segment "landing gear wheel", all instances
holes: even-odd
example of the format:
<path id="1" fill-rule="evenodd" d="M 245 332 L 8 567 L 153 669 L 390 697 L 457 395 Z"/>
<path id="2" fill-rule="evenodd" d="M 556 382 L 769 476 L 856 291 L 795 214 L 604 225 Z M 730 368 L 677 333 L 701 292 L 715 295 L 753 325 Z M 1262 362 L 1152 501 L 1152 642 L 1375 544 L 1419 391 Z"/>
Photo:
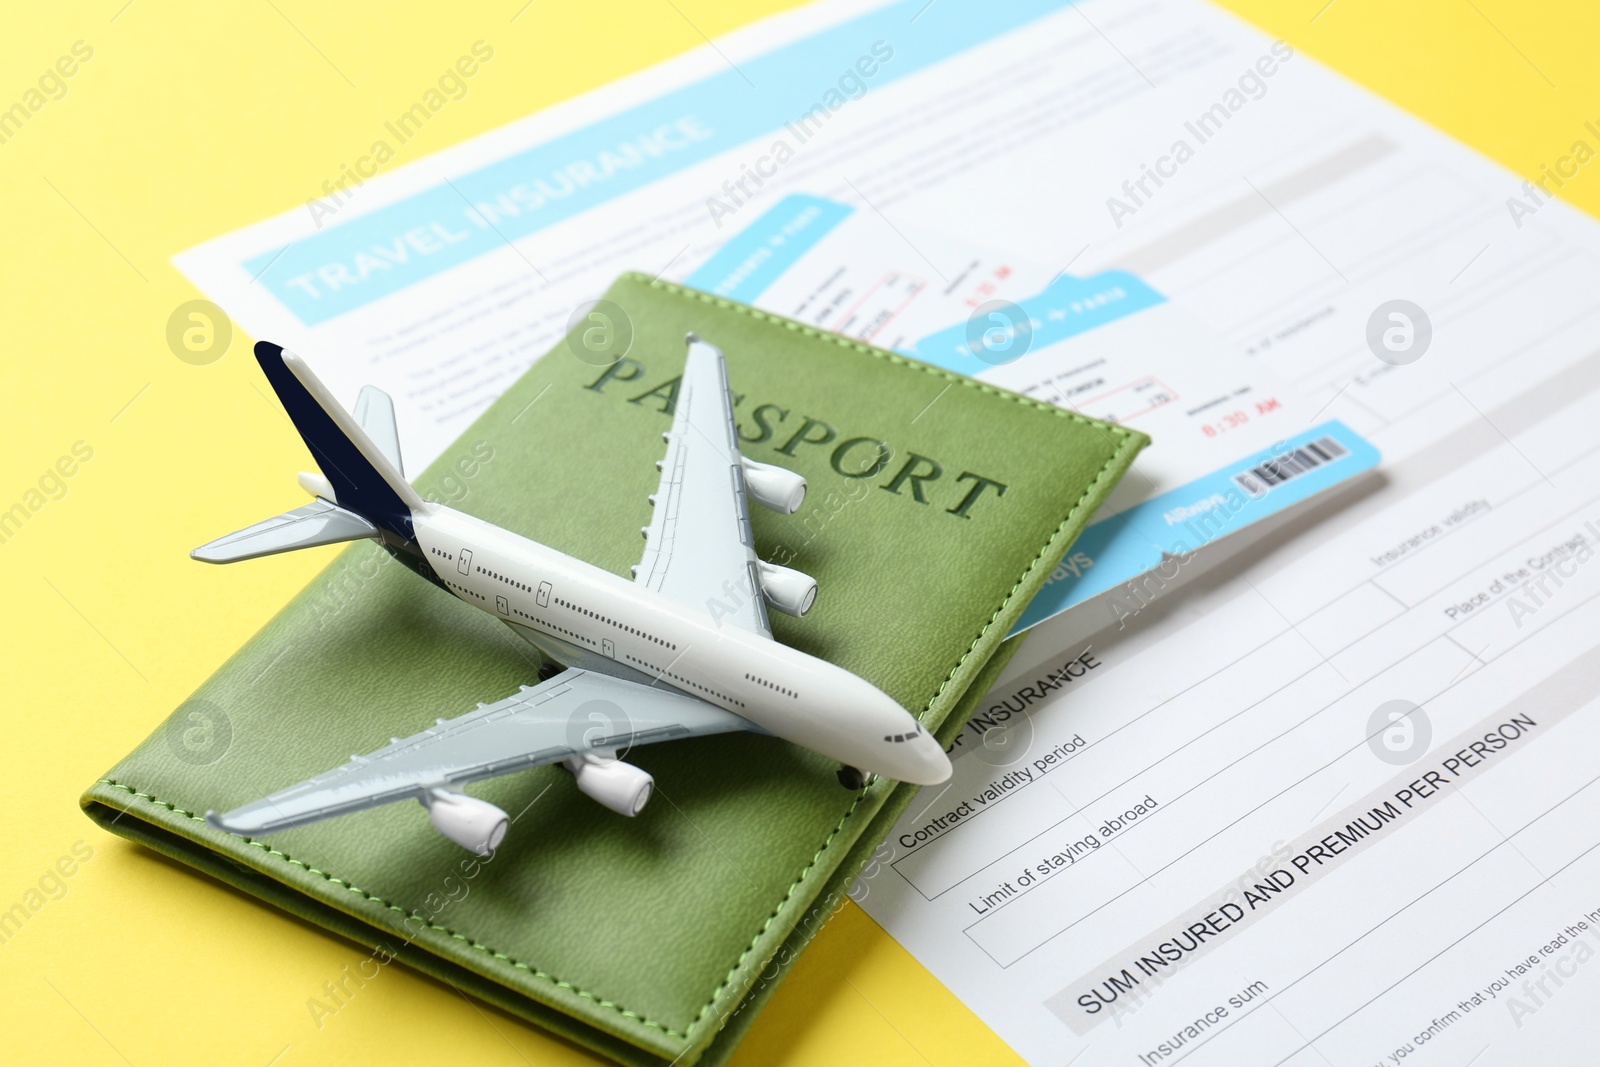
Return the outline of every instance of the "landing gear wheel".
<path id="1" fill-rule="evenodd" d="M 836 775 L 841 786 L 853 792 L 861 790 L 866 782 L 866 775 L 858 768 L 842 765 Z"/>

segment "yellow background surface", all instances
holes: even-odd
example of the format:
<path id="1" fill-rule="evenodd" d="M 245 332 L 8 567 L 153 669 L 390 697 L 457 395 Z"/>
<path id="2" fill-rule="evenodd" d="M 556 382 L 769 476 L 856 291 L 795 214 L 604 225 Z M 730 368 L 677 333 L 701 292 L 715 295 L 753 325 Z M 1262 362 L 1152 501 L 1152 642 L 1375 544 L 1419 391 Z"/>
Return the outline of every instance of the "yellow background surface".
<path id="1" fill-rule="evenodd" d="M 300 501 L 292 479 L 305 453 L 261 388 L 245 336 L 209 367 L 180 363 L 164 342 L 173 308 L 198 295 L 169 263 L 174 252 L 307 201 L 477 39 L 497 50 L 469 88 L 400 151 L 408 161 L 665 58 L 787 4 L 781 0 L 587 0 L 414 5 L 406 14 L 305 0 L 235 0 L 225 3 L 108 0 L 12 8 L 0 37 L 0 107 L 14 102 L 80 40 L 94 55 L 0 152 L 0 511 L 20 501 L 78 441 L 94 452 L 0 549 L 5 734 L 0 746 L 0 911 L 20 901 L 79 842 L 93 853 L 0 951 L 5 1062 L 302 1064 L 342 1062 L 591 1063 L 587 1054 L 413 972 L 391 967 L 318 1026 L 305 1003 L 366 952 L 93 827 L 76 808 L 78 792 L 136 744 L 332 557 L 328 548 L 222 570 L 190 562 L 190 547 Z M 1600 7 L 1588 0 L 1228 0 L 1231 9 L 1528 177 L 1566 153 L 1600 111 Z M 852 904 L 825 928 L 739 1052 L 739 1064 L 960 1064 L 1020 1061 L 957 1000 Z M 1592 212 L 1600 208 L 1600 179 L 1585 169 L 1562 193 Z"/>

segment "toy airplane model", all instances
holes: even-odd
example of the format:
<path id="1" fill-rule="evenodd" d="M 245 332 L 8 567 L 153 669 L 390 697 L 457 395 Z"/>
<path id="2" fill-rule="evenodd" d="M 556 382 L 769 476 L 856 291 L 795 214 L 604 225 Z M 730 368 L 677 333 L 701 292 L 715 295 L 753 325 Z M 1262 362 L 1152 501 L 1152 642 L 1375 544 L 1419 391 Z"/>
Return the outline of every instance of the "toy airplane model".
<path id="1" fill-rule="evenodd" d="M 207 812 L 208 824 L 239 835 L 262 835 L 409 798 L 421 801 L 440 834 L 483 855 L 499 847 L 509 825 L 505 811 L 462 792 L 469 783 L 562 760 L 582 792 L 621 815 L 638 815 L 654 788 L 651 774 L 616 757 L 631 746 L 740 730 L 775 735 L 841 762 L 841 782 L 859 789 L 865 771 L 919 784 L 942 783 L 952 771 L 943 748 L 904 708 L 865 679 L 772 639 L 763 599 L 790 615 L 805 615 L 816 596 L 816 582 L 807 575 L 760 561 L 753 546 L 746 499 L 792 514 L 804 500 L 806 482 L 791 471 L 745 459 L 739 454 L 722 352 L 692 335 L 675 411 L 642 558 L 632 582 L 462 512 L 423 500 L 403 477 L 392 400 L 370 385 L 349 414 L 297 356 L 265 341 L 254 348 L 262 369 L 324 474 L 300 474 L 300 484 L 317 498 L 310 504 L 206 544 L 191 555 L 219 564 L 307 547 L 371 538 L 422 577 L 501 621 L 567 670 L 547 680 L 409 737 L 222 815 Z M 622 710 L 610 733 L 582 733 L 595 700 Z M 713 615 L 709 602 L 731 598 L 740 609 Z"/>

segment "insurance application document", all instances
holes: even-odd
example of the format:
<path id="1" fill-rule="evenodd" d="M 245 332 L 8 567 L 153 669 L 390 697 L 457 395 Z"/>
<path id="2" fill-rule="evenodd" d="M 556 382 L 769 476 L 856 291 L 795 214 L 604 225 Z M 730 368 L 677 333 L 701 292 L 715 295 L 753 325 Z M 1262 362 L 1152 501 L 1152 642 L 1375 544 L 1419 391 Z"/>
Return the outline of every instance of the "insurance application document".
<path id="1" fill-rule="evenodd" d="M 1384 453 L 1380 475 L 1162 599 L 1181 566 L 1038 629 L 960 739 L 951 783 L 922 792 L 855 890 L 864 908 L 1029 1061 L 1038 1064 L 1517 1064 L 1592 1060 L 1593 1008 L 1600 989 L 1600 505 L 1600 262 L 1595 225 L 1518 180 L 1227 16 L 1181 2 L 1064 13 L 1051 21 L 1072 43 L 1040 37 L 1016 44 L 1016 68 L 1048 53 L 1060 83 L 1128 81 L 1106 125 L 1082 119 L 1051 135 L 1070 194 L 1088 196 L 1121 225 L 1093 242 L 1074 268 L 1130 270 L 1220 331 L 1242 352 L 1287 374 Z M 1120 162 L 1103 180 L 1086 158 Z"/>
<path id="2" fill-rule="evenodd" d="M 1119 368 L 1106 412 L 1138 427 L 1152 412 L 1205 438 L 1294 441 L 1332 421 L 1373 443 L 1378 470 L 1235 552 L 1182 558 L 1040 625 L 956 745 L 953 781 L 922 793 L 855 891 L 866 910 L 1031 1063 L 1339 1064 L 1585 1062 L 1600 983 L 1600 601 L 1600 456 L 1600 228 L 1552 198 L 1560 182 L 1600 147 L 1598 129 L 1575 125 L 1572 149 L 1531 186 L 1199 0 L 908 2 L 809 7 L 430 158 L 409 160 L 402 142 L 360 183 L 178 256 L 177 264 L 248 331 L 307 353 L 348 401 L 369 380 L 395 394 L 409 467 L 419 470 L 538 355 L 552 348 L 623 268 L 686 280 L 785 196 L 848 205 L 884 253 L 761 295 L 789 315 L 829 302 L 842 329 L 945 359 L 935 341 L 993 299 L 1094 317 L 1130 293 L 1145 294 L 1231 353 L 1226 383 L 1171 357 Z M 1050 348 L 996 361 L 986 375 L 1069 403 L 1100 373 Z M 1310 404 L 1271 406 L 1266 380 L 1291 382 Z M 1279 492 L 1283 468 L 1233 484 L 1243 494 Z M 750 269 L 783 271 L 783 247 Z"/>

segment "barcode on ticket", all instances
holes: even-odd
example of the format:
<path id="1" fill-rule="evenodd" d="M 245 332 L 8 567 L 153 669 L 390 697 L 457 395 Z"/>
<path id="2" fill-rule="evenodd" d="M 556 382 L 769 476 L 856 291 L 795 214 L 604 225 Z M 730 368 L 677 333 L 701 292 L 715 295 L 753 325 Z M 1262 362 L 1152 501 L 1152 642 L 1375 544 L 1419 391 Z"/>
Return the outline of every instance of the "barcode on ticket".
<path id="1" fill-rule="evenodd" d="M 1233 477 L 1236 484 L 1253 496 L 1259 496 L 1276 486 L 1347 455 L 1347 449 L 1330 436 L 1325 436 L 1290 450 Z"/>

